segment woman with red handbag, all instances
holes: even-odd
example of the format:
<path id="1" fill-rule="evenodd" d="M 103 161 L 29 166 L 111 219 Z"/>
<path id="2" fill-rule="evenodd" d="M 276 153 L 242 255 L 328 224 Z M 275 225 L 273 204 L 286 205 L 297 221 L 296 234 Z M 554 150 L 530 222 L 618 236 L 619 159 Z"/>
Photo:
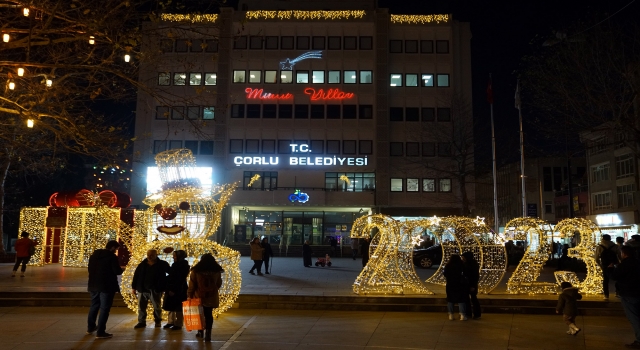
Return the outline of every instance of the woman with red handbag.
<path id="1" fill-rule="evenodd" d="M 211 254 L 203 254 L 200 260 L 191 270 L 187 295 L 189 299 L 200 298 L 204 311 L 205 324 L 204 337 L 205 342 L 211 342 L 211 333 L 213 322 L 213 309 L 219 307 L 219 295 L 218 291 L 222 284 L 221 275 L 224 271 Z M 199 330 L 195 336 L 203 338 L 203 330 Z"/>

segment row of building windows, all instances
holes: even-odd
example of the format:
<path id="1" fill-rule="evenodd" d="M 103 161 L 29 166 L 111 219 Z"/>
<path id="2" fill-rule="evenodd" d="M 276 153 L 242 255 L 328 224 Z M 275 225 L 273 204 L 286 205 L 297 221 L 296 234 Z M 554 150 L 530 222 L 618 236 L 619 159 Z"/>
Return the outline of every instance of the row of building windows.
<path id="1" fill-rule="evenodd" d="M 182 120 L 186 119 L 191 120 L 196 120 L 200 119 L 205 120 L 213 120 L 215 117 L 215 107 L 211 106 L 173 106 L 169 107 L 165 106 L 156 106 L 156 114 L 155 118 L 161 120 L 166 120 L 170 118 L 172 120 Z"/>
<path id="2" fill-rule="evenodd" d="M 634 201 L 635 188 L 635 184 L 626 184 L 628 185 L 616 186 L 616 190 L 618 198 L 618 208 L 629 207 L 634 206 L 635 200 Z M 612 191 L 604 191 L 606 192 L 592 193 L 592 210 L 611 209 L 612 207 Z"/>
<path id="3" fill-rule="evenodd" d="M 160 45 L 162 52 L 166 53 L 173 52 L 183 53 L 188 52 L 199 53 L 203 52 L 212 53 L 217 53 L 219 48 L 218 39 L 191 39 L 181 38 L 179 39 L 164 39 L 160 41 Z"/>
<path id="4" fill-rule="evenodd" d="M 292 154 L 292 144 L 301 145 L 301 144 L 308 145 L 308 150 L 304 153 L 315 154 L 331 154 L 333 155 L 344 154 L 355 155 L 353 154 L 368 155 L 373 154 L 373 141 L 369 140 L 286 140 L 273 140 L 265 139 L 261 140 L 255 139 L 230 139 L 229 153 L 236 154 Z"/>
<path id="5" fill-rule="evenodd" d="M 421 178 L 423 179 L 415 178 L 391 178 L 391 192 L 452 192 L 451 182 L 451 178 Z"/>
<path id="6" fill-rule="evenodd" d="M 239 104 L 235 104 L 231 106 L 231 118 L 274 118 L 289 119 L 293 118 L 300 119 L 359 119 L 373 119 L 373 105 L 330 105 L 282 104 L 278 105 L 274 104 L 249 104 L 245 105 Z"/>
<path id="7" fill-rule="evenodd" d="M 616 167 L 616 179 L 620 179 L 632 176 L 635 174 L 635 159 L 633 155 L 629 153 L 621 156 L 615 157 Z M 591 182 L 593 183 L 603 181 L 608 181 L 610 178 L 610 166 L 608 162 L 606 163 L 599 164 L 591 167 Z"/>
<path id="8" fill-rule="evenodd" d="M 420 121 L 425 122 L 432 122 L 436 121 L 441 122 L 451 122 L 451 109 L 449 108 L 416 107 L 391 107 L 389 110 L 389 115 L 390 121 L 411 121 L 416 122 Z"/>
<path id="9" fill-rule="evenodd" d="M 404 86 L 409 87 L 416 87 L 420 86 L 425 87 L 434 87 L 434 81 L 436 86 L 441 87 L 450 87 L 450 74 L 442 74 L 424 73 L 420 74 L 414 73 L 405 73 L 404 76 Z M 403 74 L 399 73 L 390 73 L 390 87 L 403 87 Z"/>
<path id="10" fill-rule="evenodd" d="M 195 72 L 176 72 L 172 73 L 168 72 L 159 72 L 158 75 L 158 85 L 163 86 L 169 86 L 173 83 L 174 86 L 183 86 L 187 85 L 194 86 L 198 86 L 205 85 L 210 86 L 217 85 L 217 73 L 211 72 L 207 73 Z"/>
<path id="11" fill-rule="evenodd" d="M 214 145 L 214 141 L 180 140 L 154 140 L 153 153 L 156 154 L 167 150 L 176 149 L 186 148 L 191 150 L 194 155 L 200 154 L 201 155 L 213 155 Z"/>
<path id="12" fill-rule="evenodd" d="M 370 70 L 362 70 L 358 71 L 354 70 L 330 70 L 325 72 L 324 70 L 296 70 L 294 76 L 294 72 L 290 70 L 283 70 L 279 71 L 279 78 L 276 70 L 264 70 L 264 84 L 271 84 L 279 83 L 284 84 L 290 84 L 294 82 L 298 84 L 341 84 L 339 83 L 348 84 L 371 84 L 373 81 L 373 72 Z M 261 70 L 233 70 L 233 83 L 263 83 L 263 75 Z"/>
<path id="13" fill-rule="evenodd" d="M 325 175 L 325 185 L 324 189 L 328 191 L 337 191 L 356 192 L 371 191 L 375 190 L 375 173 L 351 173 L 327 172 Z M 278 172 L 258 171 L 245 171 L 243 174 L 243 189 L 248 190 L 276 190 L 278 187 Z M 249 187 L 249 184 L 255 175 L 260 175 L 260 178 Z M 344 176 L 348 177 L 350 181 L 344 181 Z"/>
<path id="14" fill-rule="evenodd" d="M 446 157 L 451 156 L 452 151 L 450 143 L 442 142 L 405 142 L 407 143 L 399 142 L 390 142 L 390 156 L 397 156 L 418 157 L 422 155 L 424 157 Z"/>
<path id="15" fill-rule="evenodd" d="M 434 40 L 389 40 L 389 49 L 390 53 L 414 53 L 433 54 L 431 53 L 445 54 L 449 53 L 449 40 L 435 40 L 435 51 L 434 48 Z"/>

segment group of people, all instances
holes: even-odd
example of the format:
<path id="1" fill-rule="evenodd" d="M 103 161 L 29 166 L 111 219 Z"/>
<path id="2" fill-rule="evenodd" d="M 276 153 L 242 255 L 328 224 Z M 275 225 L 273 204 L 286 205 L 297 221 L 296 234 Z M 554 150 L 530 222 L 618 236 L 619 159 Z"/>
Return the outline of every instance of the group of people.
<path id="1" fill-rule="evenodd" d="M 273 255 L 272 249 L 267 237 L 263 237 L 262 243 L 258 237 L 254 237 L 250 244 L 250 251 L 251 249 L 250 257 L 254 264 L 248 273 L 255 274 L 253 270 L 257 271 L 257 274 L 261 276 L 263 275 L 262 270 L 262 265 L 266 266 L 265 267 L 265 274 L 270 274 L 269 265 L 270 267 L 270 260 Z"/>
<path id="2" fill-rule="evenodd" d="M 221 274 L 225 271 L 210 253 L 202 255 L 199 262 L 190 268 L 185 250 L 173 250 L 173 262 L 171 266 L 159 258 L 157 250 L 147 250 L 147 256 L 136 268 L 132 281 L 131 292 L 138 299 L 138 322 L 134 327 L 135 329 L 146 328 L 148 302 L 152 304 L 155 327 L 162 327 L 162 309 L 168 311 L 168 321 L 163 328 L 171 330 L 181 330 L 183 325 L 183 312 L 182 303 L 189 299 L 199 299 L 204 311 L 205 323 L 203 329 L 198 330 L 196 336 L 210 342 L 213 323 L 213 309 L 219 307 L 219 295 L 218 291 L 222 284 Z M 111 338 L 112 334 L 106 332 L 106 325 L 115 294 L 120 291 L 117 276 L 122 274 L 123 270 L 120 266 L 115 252 L 121 246 L 115 241 L 109 241 L 104 249 L 98 249 L 90 257 L 88 267 L 89 274 L 88 289 L 91 295 L 91 304 L 88 316 L 87 335 L 96 333 L 96 338 L 101 339 Z M 164 293 L 164 303 L 160 304 Z"/>
<path id="3" fill-rule="evenodd" d="M 453 321 L 455 319 L 454 314 L 454 305 L 458 304 L 460 320 L 465 321 L 470 318 L 477 319 L 481 318 L 481 310 L 479 302 L 477 298 L 479 278 L 479 265 L 472 252 L 466 252 L 461 255 L 451 255 L 444 268 L 444 276 L 446 280 L 446 287 L 447 305 L 449 320 Z"/>

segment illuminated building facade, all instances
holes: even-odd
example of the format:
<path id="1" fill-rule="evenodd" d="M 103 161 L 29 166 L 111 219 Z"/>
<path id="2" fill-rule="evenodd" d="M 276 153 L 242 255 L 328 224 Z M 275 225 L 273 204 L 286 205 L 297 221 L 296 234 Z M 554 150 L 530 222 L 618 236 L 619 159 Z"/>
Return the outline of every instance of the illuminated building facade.
<path id="1" fill-rule="evenodd" d="M 272 243 L 296 246 L 307 240 L 312 244 L 328 244 L 328 236 L 348 237 L 354 220 L 373 211 L 394 216 L 462 215 L 460 176 L 455 175 L 457 150 L 451 137 L 454 124 L 472 127 L 471 111 L 457 113 L 471 104 L 470 32 L 468 23 L 455 22 L 450 15 L 396 15 L 375 7 L 372 0 L 329 2 L 241 1 L 237 10 L 224 7 L 218 15 L 165 15 L 159 25 L 160 37 L 148 40 L 145 46 L 158 48 L 158 55 L 142 66 L 141 81 L 168 97 L 162 103 L 140 90 L 137 110 L 134 172 L 131 194 L 135 205 L 159 188 L 153 158 L 160 151 L 182 147 L 191 149 L 202 169 L 201 184 L 240 182 L 224 213 L 218 241 L 245 244 L 252 236 L 270 236 Z M 474 204 L 474 186 L 465 176 L 467 198 Z M 250 187 L 246 186 L 256 173 L 261 178 Z M 472 142 L 472 131 L 464 138 Z"/>

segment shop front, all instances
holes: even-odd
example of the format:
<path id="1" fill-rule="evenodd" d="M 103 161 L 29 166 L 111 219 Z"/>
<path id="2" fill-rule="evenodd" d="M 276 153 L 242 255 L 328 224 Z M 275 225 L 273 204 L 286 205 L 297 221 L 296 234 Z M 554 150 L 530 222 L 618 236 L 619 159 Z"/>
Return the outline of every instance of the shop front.
<path id="1" fill-rule="evenodd" d="M 623 237 L 626 242 L 633 235 L 638 234 L 638 224 L 637 226 L 638 219 L 634 211 L 629 211 L 627 212 L 612 213 L 593 215 L 588 216 L 588 219 L 596 223 L 600 227 L 602 234 L 607 234 L 611 235 L 613 241 L 615 241 L 616 237 Z"/>

